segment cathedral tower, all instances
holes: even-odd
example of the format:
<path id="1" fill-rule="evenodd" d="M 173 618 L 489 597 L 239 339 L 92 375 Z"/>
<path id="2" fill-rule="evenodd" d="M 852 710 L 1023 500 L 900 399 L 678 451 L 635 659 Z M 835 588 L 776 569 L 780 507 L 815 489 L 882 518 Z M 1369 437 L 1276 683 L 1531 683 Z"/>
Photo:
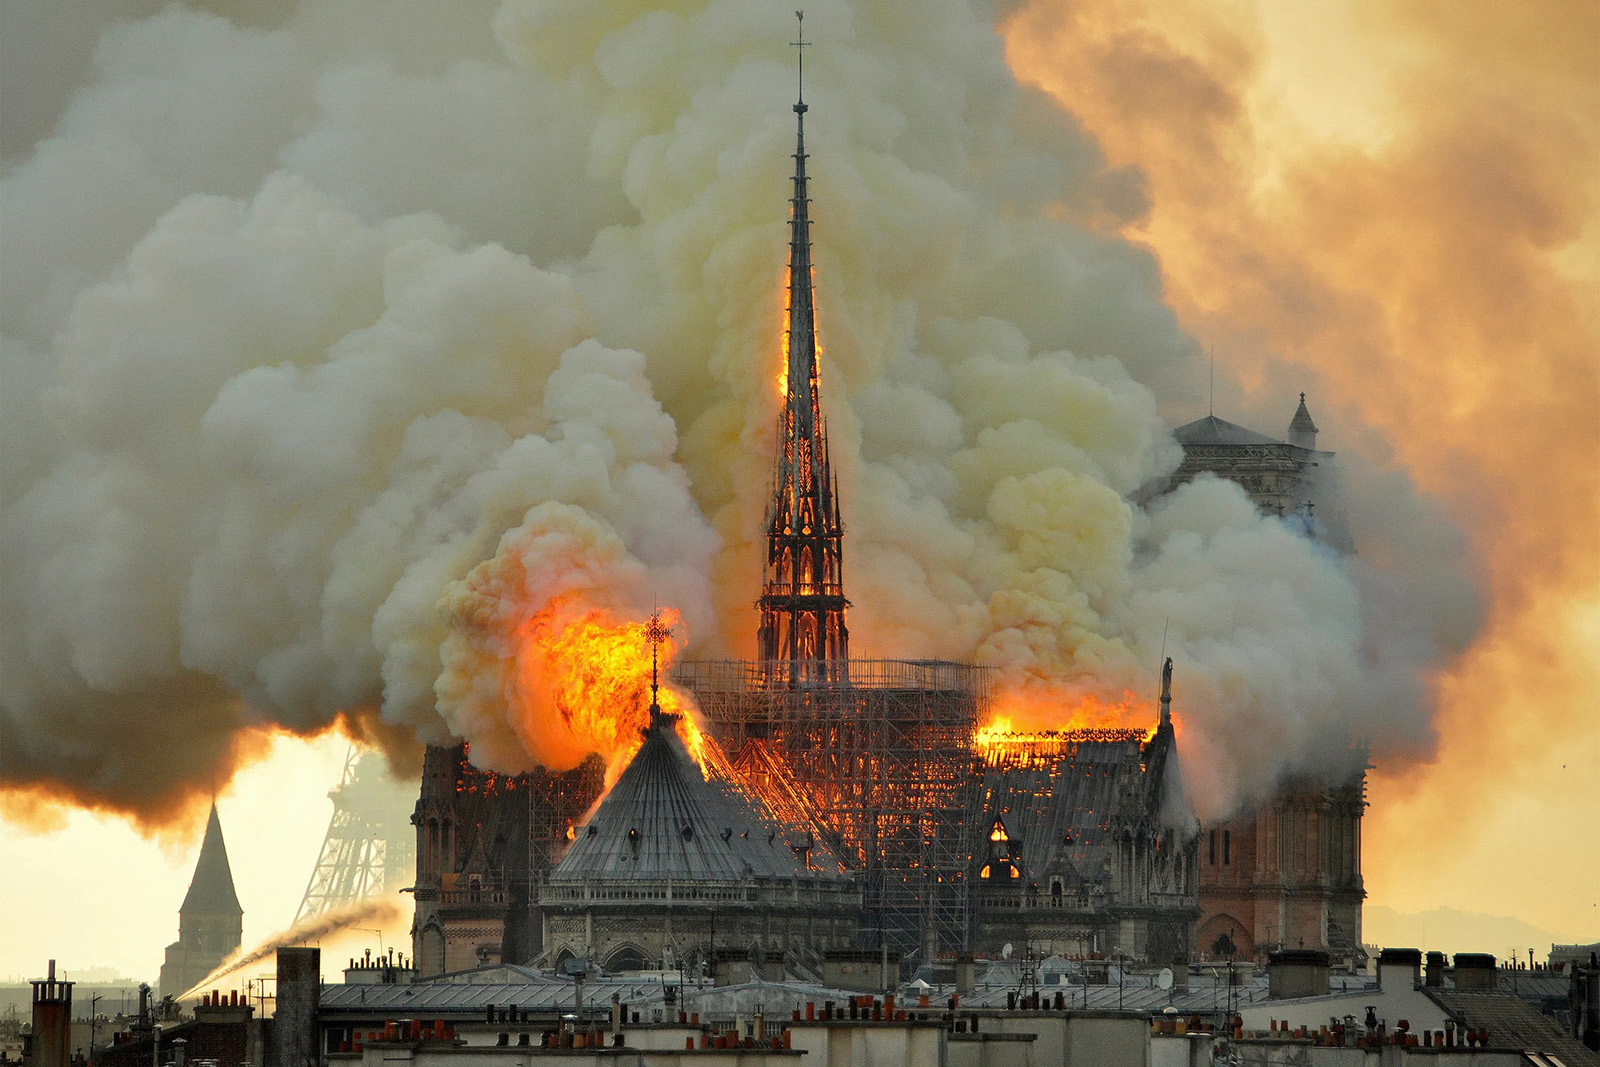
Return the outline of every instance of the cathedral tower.
<path id="1" fill-rule="evenodd" d="M 792 204 L 786 343 L 785 401 L 778 428 L 778 447 L 772 499 L 767 518 L 767 552 L 764 587 L 759 602 L 758 656 L 771 681 L 797 686 L 844 682 L 848 652 L 842 574 L 842 530 L 837 507 L 837 486 L 830 469 L 825 426 L 820 411 L 804 141 L 803 36 L 795 45 L 802 50 L 802 92 L 793 109 L 798 117 Z"/>
<path id="2" fill-rule="evenodd" d="M 242 939 L 242 909 L 237 896 L 216 807 L 213 802 L 192 881 L 179 911 L 180 923 L 179 940 L 167 947 L 165 961 L 160 969 L 159 984 L 162 994 L 178 997 L 200 982 L 229 955 L 238 950 Z"/>

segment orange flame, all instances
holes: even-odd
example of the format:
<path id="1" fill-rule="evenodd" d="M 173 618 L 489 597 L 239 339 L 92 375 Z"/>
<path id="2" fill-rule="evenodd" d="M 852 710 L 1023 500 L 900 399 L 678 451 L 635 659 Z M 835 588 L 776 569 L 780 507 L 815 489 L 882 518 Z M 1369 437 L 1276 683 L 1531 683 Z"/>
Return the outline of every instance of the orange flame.
<path id="1" fill-rule="evenodd" d="M 602 609 L 578 605 L 569 597 L 554 600 L 520 627 L 516 636 L 522 647 L 518 682 L 531 694 L 538 694 L 545 699 L 520 701 L 522 708 L 553 707 L 573 742 L 607 761 L 608 789 L 642 743 L 642 731 L 648 725 L 652 658 L 645 622 L 618 621 Z M 687 696 L 663 683 L 657 697 L 662 710 L 677 717 L 677 731 L 704 774 L 707 770 L 708 740 L 694 718 L 692 704 Z M 657 672 L 662 678 L 679 646 L 670 636 L 657 650 Z M 661 621 L 670 629 L 678 623 L 678 613 L 664 610 Z"/>
<path id="2" fill-rule="evenodd" d="M 792 297 L 791 282 L 792 274 L 786 270 L 785 283 L 783 290 L 783 317 L 779 332 L 781 340 L 781 362 L 776 377 L 776 384 L 779 398 L 786 399 L 788 394 L 787 385 L 790 351 L 789 321 L 790 305 Z"/>
<path id="3" fill-rule="evenodd" d="M 1092 692 L 1071 697 L 1020 690 L 1006 690 L 996 696 L 993 715 L 973 733 L 973 745 L 986 759 L 996 759 L 1006 752 L 1026 749 L 1043 741 L 1070 738 L 1085 740 L 1110 740 L 1131 737 L 1146 738 L 1153 730 L 1156 710 L 1130 692 L 1124 692 L 1119 700 L 1108 700 Z"/>

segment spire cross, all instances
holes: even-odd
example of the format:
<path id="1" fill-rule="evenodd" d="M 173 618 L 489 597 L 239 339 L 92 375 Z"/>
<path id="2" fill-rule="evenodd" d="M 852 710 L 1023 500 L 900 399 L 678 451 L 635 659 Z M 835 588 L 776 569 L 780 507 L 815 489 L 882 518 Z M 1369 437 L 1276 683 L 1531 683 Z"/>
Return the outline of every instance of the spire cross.
<path id="1" fill-rule="evenodd" d="M 796 14 L 798 26 L 797 40 L 790 44 L 797 49 L 798 65 L 798 86 L 796 111 L 806 110 L 803 100 L 803 51 L 804 47 L 810 46 L 811 42 L 805 42 L 803 38 L 803 11 L 797 9 Z"/>
<path id="2" fill-rule="evenodd" d="M 662 624 L 660 612 L 654 610 L 643 632 L 644 636 L 651 646 L 652 664 L 651 684 L 652 698 L 652 707 L 658 706 L 658 650 L 660 645 L 670 637 L 672 630 Z"/>

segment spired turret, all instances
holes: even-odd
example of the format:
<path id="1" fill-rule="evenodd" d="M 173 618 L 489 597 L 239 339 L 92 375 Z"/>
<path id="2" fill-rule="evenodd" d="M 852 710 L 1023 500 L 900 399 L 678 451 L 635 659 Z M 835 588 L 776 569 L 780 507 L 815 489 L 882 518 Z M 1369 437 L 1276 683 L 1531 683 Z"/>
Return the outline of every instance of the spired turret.
<path id="1" fill-rule="evenodd" d="M 179 912 L 180 928 L 178 941 L 168 946 L 159 979 L 162 994 L 178 997 L 200 982 L 228 956 L 239 949 L 242 939 L 242 909 L 236 891 L 216 807 L 213 802 L 195 871 Z"/>
<path id="2" fill-rule="evenodd" d="M 1299 404 L 1288 428 L 1287 437 L 1288 443 L 1313 452 L 1316 448 L 1316 438 L 1319 431 L 1312 419 L 1305 402 L 1305 393 L 1301 391 Z"/>
<path id="3" fill-rule="evenodd" d="M 848 640 L 842 579 L 842 529 L 837 506 L 837 486 L 830 467 L 826 434 L 820 410 L 813 284 L 811 270 L 804 119 L 808 109 L 802 98 L 793 106 L 798 119 L 791 217 L 785 401 L 778 428 L 778 446 L 772 498 L 767 517 L 767 553 L 763 593 L 759 599 L 758 657 L 771 682 L 796 686 L 838 684 L 845 681 Z"/>

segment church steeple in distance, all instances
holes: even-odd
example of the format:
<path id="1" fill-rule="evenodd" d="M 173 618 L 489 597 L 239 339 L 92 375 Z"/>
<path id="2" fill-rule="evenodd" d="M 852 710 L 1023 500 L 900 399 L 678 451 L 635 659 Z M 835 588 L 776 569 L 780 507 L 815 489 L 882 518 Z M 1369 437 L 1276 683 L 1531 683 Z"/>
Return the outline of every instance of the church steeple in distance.
<path id="1" fill-rule="evenodd" d="M 768 546 L 763 593 L 759 600 L 758 655 L 772 682 L 796 685 L 836 684 L 845 681 L 848 652 L 842 577 L 842 529 L 837 510 L 837 486 L 830 469 L 825 427 L 820 411 L 804 135 L 803 64 L 803 14 L 796 12 L 802 30 L 794 45 L 801 54 L 800 89 L 794 109 L 798 120 L 791 215 L 785 401 L 778 428 L 778 445 L 772 502 L 767 519 Z"/>

